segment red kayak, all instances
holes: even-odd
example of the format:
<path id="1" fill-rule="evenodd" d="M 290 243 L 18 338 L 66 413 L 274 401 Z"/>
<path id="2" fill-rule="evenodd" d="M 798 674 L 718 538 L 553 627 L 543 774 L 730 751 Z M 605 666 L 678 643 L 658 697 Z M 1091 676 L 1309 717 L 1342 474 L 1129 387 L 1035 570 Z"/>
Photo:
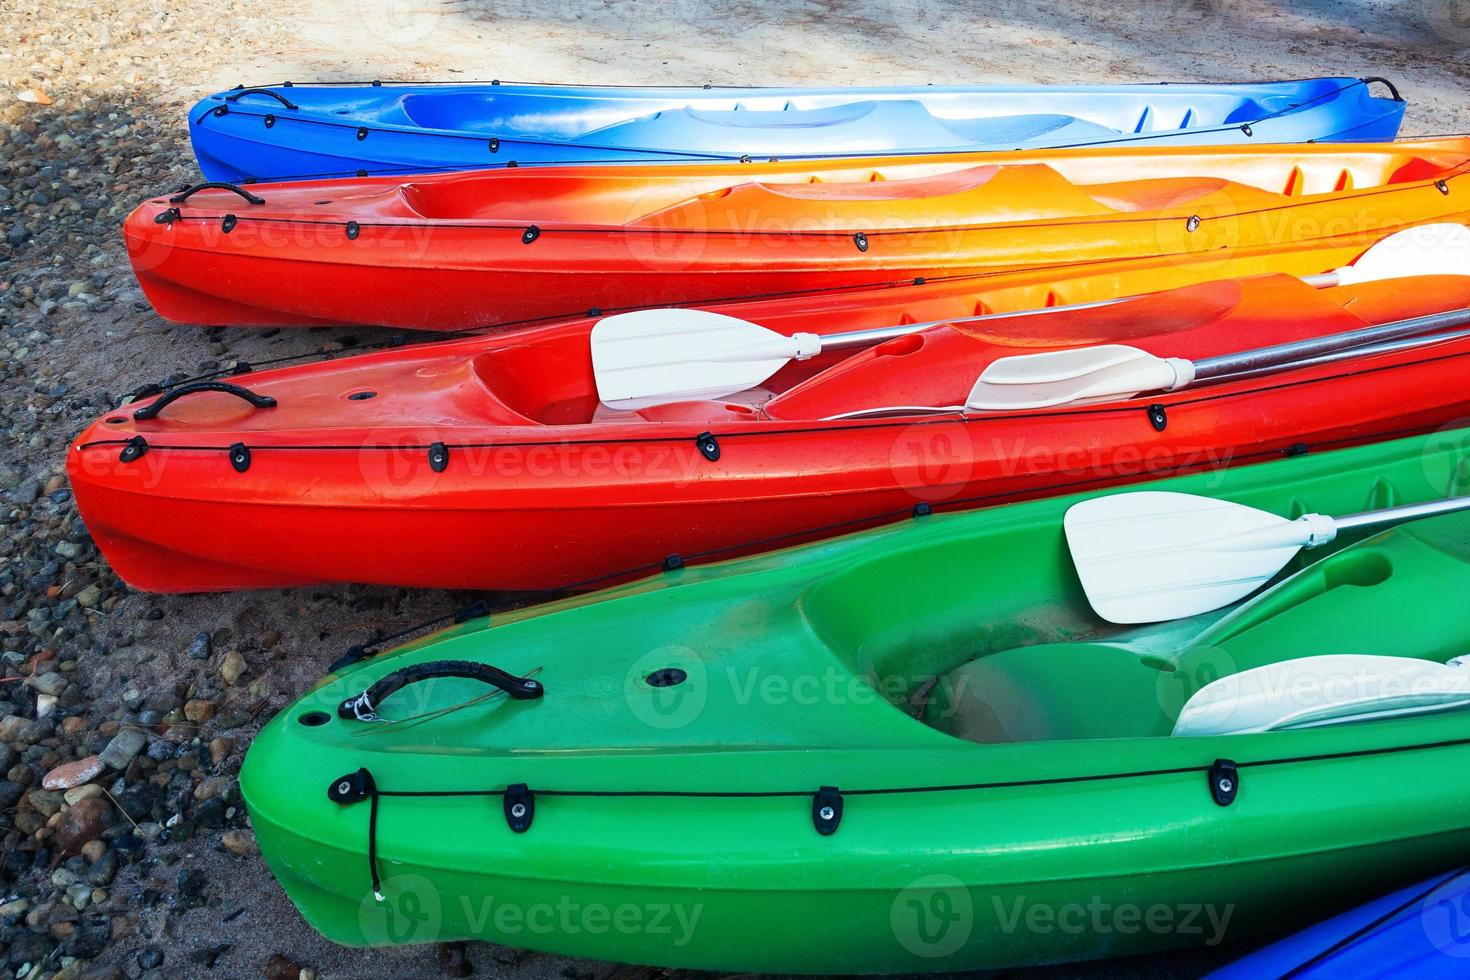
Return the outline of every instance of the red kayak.
<path id="1" fill-rule="evenodd" d="M 174 321 L 219 325 L 310 325 L 358 323 L 431 330 L 466 329 L 654 305 L 702 303 L 960 276 L 981 276 L 995 293 L 1079 274 L 1120 276 L 1189 267 L 1195 281 L 1253 274 L 1252 264 L 1269 254 L 1275 271 L 1307 275 L 1318 257 L 1303 254 L 1327 245 L 1358 250 L 1401 226 L 1466 217 L 1470 139 L 1449 139 L 1364 145 L 1101 149 L 832 161 L 526 168 L 474 173 L 201 188 L 144 202 L 124 223 L 129 256 L 144 292 L 160 314 Z"/>
<path id="2" fill-rule="evenodd" d="M 86 428 L 69 451 L 69 475 L 84 522 L 118 573 L 135 588 L 174 592 L 346 581 L 499 590 L 557 588 L 684 561 L 729 555 L 895 519 L 920 505 L 973 506 L 1226 465 L 1438 427 L 1470 411 L 1470 340 L 1462 339 L 1100 404 L 1075 404 L 1037 410 L 864 413 L 883 406 L 961 406 L 981 370 L 1001 356 L 1119 342 L 1162 356 L 1200 358 L 1470 306 L 1470 276 L 1436 276 L 1317 289 L 1280 274 L 1195 285 L 1103 306 L 935 327 L 855 353 L 794 361 L 759 388 L 725 398 L 615 411 L 600 402 L 589 352 L 590 320 L 405 348 L 237 377 L 238 386 L 185 387 L 111 413 Z M 826 330 L 914 321 L 924 303 L 867 294 L 861 315 L 828 316 Z M 813 309 L 750 302 L 719 310 L 784 332 L 821 328 Z"/>

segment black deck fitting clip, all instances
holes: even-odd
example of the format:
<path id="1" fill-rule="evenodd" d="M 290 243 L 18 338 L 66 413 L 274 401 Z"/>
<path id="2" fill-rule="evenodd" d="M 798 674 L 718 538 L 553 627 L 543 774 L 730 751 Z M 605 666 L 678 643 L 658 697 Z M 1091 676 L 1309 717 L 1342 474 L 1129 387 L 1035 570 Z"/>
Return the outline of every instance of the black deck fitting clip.
<path id="1" fill-rule="evenodd" d="M 920 517 L 929 516 L 933 513 L 931 504 L 927 502 L 921 502 L 914 505 L 912 512 L 912 516 L 916 518 Z"/>
<path id="2" fill-rule="evenodd" d="M 1249 137 L 1253 135 L 1253 130 L 1249 123 L 1243 123 L 1240 128 L 1243 134 Z"/>
<path id="3" fill-rule="evenodd" d="M 1435 182 L 1435 187 L 1444 195 L 1448 196 L 1450 190 L 1447 181 L 1444 179 L 1440 179 Z"/>
<path id="4" fill-rule="evenodd" d="M 685 562 L 681 555 L 676 552 L 665 557 L 662 562 L 662 570 L 667 572 L 679 569 L 685 567 Z"/>
<path id="5" fill-rule="evenodd" d="M 381 87 L 382 85 L 381 80 L 375 79 L 370 82 L 371 87 Z"/>
<path id="6" fill-rule="evenodd" d="M 126 443 L 119 456 L 120 461 L 124 463 L 131 463 L 145 455 L 149 449 L 149 445 L 143 435 L 135 435 Z"/>
<path id="7" fill-rule="evenodd" d="M 1306 455 L 1310 452 L 1310 446 L 1305 442 L 1292 444 L 1283 450 L 1283 455 L 1287 457 L 1296 457 Z"/>
<path id="8" fill-rule="evenodd" d="M 1201 223 L 1201 219 L 1199 215 L 1195 214 L 1187 218 L 1186 227 L 1187 232 L 1192 233 L 1198 230 Z"/>
<path id="9" fill-rule="evenodd" d="M 837 829 L 841 821 L 843 812 L 843 799 L 837 787 L 823 786 L 814 795 L 812 805 L 812 817 L 817 832 L 824 836 L 832 835 Z"/>
<path id="10" fill-rule="evenodd" d="M 920 286 L 924 285 L 926 281 L 924 277 L 915 277 L 912 284 L 915 286 Z"/>
<path id="11" fill-rule="evenodd" d="M 294 82 L 289 80 L 282 83 L 282 87 L 289 88 L 294 86 Z M 244 86 L 236 86 L 242 88 Z"/>
<path id="12" fill-rule="evenodd" d="M 360 225 L 355 221 L 348 221 L 345 227 L 345 231 L 346 237 L 350 240 L 355 240 L 359 237 L 360 231 Z"/>
<path id="13" fill-rule="evenodd" d="M 155 223 L 170 225 L 182 216 L 179 207 L 171 207 L 155 215 Z"/>
<path id="14" fill-rule="evenodd" d="M 225 105 L 221 105 L 216 107 L 212 110 L 212 114 L 217 117 L 221 117 L 229 113 L 229 107 Z"/>
<path id="15" fill-rule="evenodd" d="M 499 86 L 502 82 L 498 79 L 492 79 L 490 83 L 493 86 Z"/>
<path id="16" fill-rule="evenodd" d="M 356 131 L 356 139 L 359 141 L 363 141 L 367 138 L 368 132 L 367 127 L 359 127 Z"/>
<path id="17" fill-rule="evenodd" d="M 375 782 L 370 772 L 365 768 L 361 768 L 355 772 L 347 774 L 333 781 L 327 794 L 330 801 L 343 805 L 357 803 L 376 793 Z"/>
<path id="18" fill-rule="evenodd" d="M 265 128 L 271 128 L 275 125 L 276 118 L 274 114 L 266 114 L 263 118 Z"/>
<path id="19" fill-rule="evenodd" d="M 223 218 L 221 224 L 221 229 L 224 234 L 229 234 L 236 226 L 238 222 L 237 216 L 232 213 L 228 213 Z"/>
<path id="20" fill-rule="evenodd" d="M 1162 432 L 1167 428 L 1168 423 L 1168 419 L 1166 407 L 1160 403 L 1153 403 L 1148 406 L 1146 411 L 1151 425 L 1155 431 Z"/>
<path id="21" fill-rule="evenodd" d="M 1222 807 L 1231 805 L 1237 796 L 1239 785 L 1238 765 L 1231 760 L 1217 759 L 1209 768 L 1208 775 L 1210 792 L 1215 802 Z"/>
<path id="22" fill-rule="evenodd" d="M 435 473 L 442 472 L 447 468 L 449 456 L 449 450 L 443 442 L 436 442 L 430 445 L 428 453 L 428 461 L 431 468 Z"/>
<path id="23" fill-rule="evenodd" d="M 862 232 L 858 232 L 853 235 L 853 240 L 859 251 L 864 253 L 868 251 L 869 244 L 867 236 Z"/>
<path id="24" fill-rule="evenodd" d="M 488 141 L 489 151 L 492 153 L 498 153 L 500 146 L 500 142 L 499 138 L 492 138 Z"/>
<path id="25" fill-rule="evenodd" d="M 523 244 L 529 245 L 537 240 L 541 234 L 539 227 L 533 224 L 526 228 L 521 239 Z"/>
<path id="26" fill-rule="evenodd" d="M 516 160 L 510 160 L 505 164 L 506 168 L 518 168 L 519 164 Z"/>
<path id="27" fill-rule="evenodd" d="M 359 178 L 364 178 L 368 176 L 368 171 L 364 168 L 360 168 L 355 171 L 355 176 Z"/>
<path id="28" fill-rule="evenodd" d="M 249 469 L 251 462 L 251 452 L 243 442 L 236 442 L 229 447 L 229 460 L 236 472 L 244 473 Z"/>
<path id="29" fill-rule="evenodd" d="M 739 162 L 743 164 L 748 164 L 752 162 L 752 159 L 749 154 L 742 154 L 739 158 Z"/>
<path id="30" fill-rule="evenodd" d="M 510 829 L 516 833 L 523 833 L 529 829 L 534 817 L 534 796 L 525 783 L 508 786 L 504 792 L 503 803 L 505 818 Z"/>
<path id="31" fill-rule="evenodd" d="M 707 430 L 695 437 L 696 446 L 707 461 L 718 461 L 721 454 L 721 449 L 715 436 Z"/>
<path id="32" fill-rule="evenodd" d="M 597 318 L 602 316 L 602 310 L 596 306 L 588 309 L 587 316 L 589 318 Z"/>
<path id="33" fill-rule="evenodd" d="M 234 366 L 230 371 L 230 374 L 236 376 L 247 374 L 253 372 L 253 367 L 251 363 L 247 361 L 237 361 Z"/>

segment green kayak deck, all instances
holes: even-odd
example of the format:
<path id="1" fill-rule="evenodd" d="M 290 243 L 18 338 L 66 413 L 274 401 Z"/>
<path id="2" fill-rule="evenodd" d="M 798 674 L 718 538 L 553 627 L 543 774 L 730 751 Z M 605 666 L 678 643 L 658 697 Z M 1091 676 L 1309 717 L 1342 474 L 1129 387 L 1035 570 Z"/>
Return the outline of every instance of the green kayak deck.
<path id="1" fill-rule="evenodd" d="M 1351 652 L 1446 661 L 1470 650 L 1470 515 L 1438 517 L 1303 554 L 1270 589 L 1224 612 L 1154 627 L 1108 627 L 1090 613 L 1066 552 L 1061 517 L 1077 496 L 914 521 L 741 561 L 677 570 L 614 590 L 474 621 L 333 675 L 269 723 L 250 751 L 240 779 L 265 858 L 307 919 L 328 938 L 351 945 L 471 939 L 608 960 L 740 972 L 884 972 L 956 970 L 1107 957 L 1240 938 L 1415 879 L 1462 856 L 1470 842 L 1470 711 L 1259 734 L 1175 738 L 1171 725 L 1188 696 L 1216 678 L 1291 658 Z M 1222 497 L 1280 514 L 1342 514 L 1470 492 L 1470 429 L 1163 480 L 1147 487 Z M 436 662 L 474 662 L 536 680 L 539 695 L 516 699 L 469 678 L 432 677 L 376 701 L 385 721 L 339 717 L 339 706 L 385 676 Z"/>

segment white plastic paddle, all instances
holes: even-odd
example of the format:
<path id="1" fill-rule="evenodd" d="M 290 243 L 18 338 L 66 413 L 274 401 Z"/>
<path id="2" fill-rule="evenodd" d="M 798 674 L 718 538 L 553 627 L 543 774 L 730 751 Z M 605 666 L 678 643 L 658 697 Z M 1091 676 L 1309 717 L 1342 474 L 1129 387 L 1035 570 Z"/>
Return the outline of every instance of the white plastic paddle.
<path id="1" fill-rule="evenodd" d="M 1281 371 L 1300 369 L 1416 348 L 1470 337 L 1470 329 L 1401 337 L 1397 329 L 1388 335 L 1395 339 L 1366 344 L 1353 340 L 1345 346 L 1336 341 L 1351 334 L 1330 335 L 1302 347 L 1299 357 L 1291 360 L 1253 359 L 1251 355 L 1275 349 L 1269 348 L 1228 356 L 1248 365 L 1236 371 L 1209 377 L 1213 381 L 1233 381 Z M 965 405 L 939 406 L 884 406 L 870 407 L 825 417 L 823 421 L 830 421 L 898 414 L 946 414 L 976 411 L 1022 409 L 1030 406 L 1003 401 L 997 398 L 983 375 L 972 390 Z M 1076 401 L 1104 401 L 1126 396 L 1101 394 Z M 1384 327 L 1396 327 L 1419 321 L 1401 321 Z M 1470 321 L 1470 310 L 1452 312 L 1465 315 Z M 1428 320 L 1451 315 L 1438 314 Z M 1184 366 L 1192 363 L 1179 359 Z M 1366 328 L 1375 332 L 1382 328 Z"/>
<path id="2" fill-rule="evenodd" d="M 1127 399 L 1149 392 L 1175 391 L 1200 382 L 1254 374 L 1266 369 L 1277 369 L 1338 352 L 1361 357 L 1366 346 L 1420 336 L 1428 343 L 1451 338 L 1433 332 L 1470 324 L 1469 307 L 1359 329 L 1193 361 L 1177 357 L 1161 357 L 1127 345 L 1107 345 L 1001 358 L 986 367 L 967 399 L 967 407 L 978 410 L 1018 410 Z"/>
<path id="3" fill-rule="evenodd" d="M 1338 517 L 1310 514 L 1292 520 L 1233 502 L 1174 492 L 1145 491 L 1095 497 L 1071 507 L 1063 519 L 1066 539 L 1084 591 L 1095 612 L 1106 621 L 1122 624 L 1156 622 L 1187 617 L 1218 609 L 1244 598 L 1278 573 L 1299 551 L 1327 544 L 1343 531 L 1470 509 L 1470 495 Z"/>
<path id="4" fill-rule="evenodd" d="M 1176 736 L 1226 735 L 1301 729 L 1466 708 L 1470 706 L 1470 667 L 1458 657 L 1447 664 L 1407 657 L 1345 654 L 1302 657 L 1269 664 L 1225 676 L 1204 686 L 1188 699 L 1171 733 Z"/>
<path id="5" fill-rule="evenodd" d="M 614 315 L 597 321 L 591 332 L 590 349 L 600 400 L 612 408 L 630 410 L 682 400 L 716 398 L 755 387 L 793 360 L 805 360 L 823 351 L 860 348 L 942 325 L 1072 312 L 1116 304 L 1137 297 L 1122 297 L 1098 302 L 889 326 L 834 334 L 797 333 L 787 336 L 742 319 L 702 310 L 652 309 Z M 1470 227 L 1442 222 L 1400 230 L 1374 244 L 1349 266 L 1303 279 L 1318 288 L 1360 282 L 1431 274 L 1470 274 Z"/>

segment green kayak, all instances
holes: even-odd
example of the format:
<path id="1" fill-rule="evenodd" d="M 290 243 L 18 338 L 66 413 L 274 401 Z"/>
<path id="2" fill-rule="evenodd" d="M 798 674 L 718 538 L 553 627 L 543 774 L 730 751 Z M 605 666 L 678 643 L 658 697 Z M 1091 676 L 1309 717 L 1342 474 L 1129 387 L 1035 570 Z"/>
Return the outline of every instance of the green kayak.
<path id="1" fill-rule="evenodd" d="M 1437 516 L 1303 552 L 1269 588 L 1228 609 L 1162 625 L 1111 627 L 1091 613 L 1067 553 L 1062 517 L 1081 495 L 910 522 L 744 560 L 678 570 L 604 593 L 473 621 L 332 676 L 264 728 L 240 777 L 264 856 L 308 921 L 333 941 L 356 945 L 475 939 L 596 959 L 735 972 L 860 973 L 955 970 L 1110 957 L 1229 940 L 1314 917 L 1460 861 L 1470 844 L 1470 714 L 1455 703 L 1366 722 L 1351 715 L 1246 734 L 1174 734 L 1182 708 L 1206 687 L 1267 667 L 1341 656 L 1451 673 L 1470 643 L 1470 515 Z M 1160 481 L 1146 488 L 1216 496 L 1282 515 L 1341 514 L 1470 493 L 1470 428 Z"/>

